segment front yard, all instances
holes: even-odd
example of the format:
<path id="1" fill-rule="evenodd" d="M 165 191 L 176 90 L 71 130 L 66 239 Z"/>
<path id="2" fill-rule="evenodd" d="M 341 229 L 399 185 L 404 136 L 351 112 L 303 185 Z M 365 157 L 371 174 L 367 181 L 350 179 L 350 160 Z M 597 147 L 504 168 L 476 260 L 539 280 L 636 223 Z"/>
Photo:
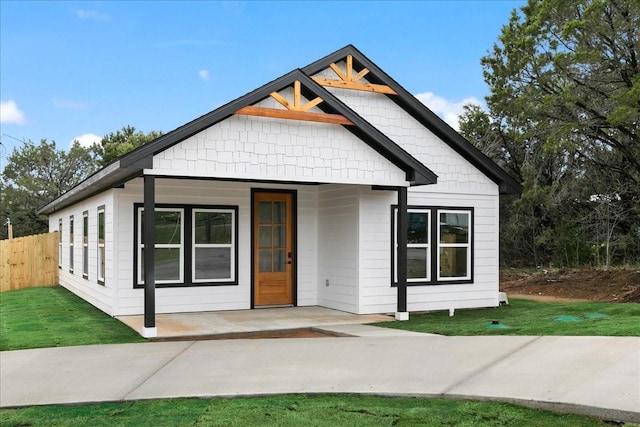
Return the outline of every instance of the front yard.
<path id="1" fill-rule="evenodd" d="M 591 302 L 567 303 L 546 303 L 520 299 L 511 299 L 510 304 L 494 308 L 463 310 L 456 310 L 454 316 L 450 317 L 448 312 L 443 311 L 419 314 L 411 313 L 409 321 L 379 323 L 377 326 L 452 336 L 457 335 L 527 335 L 582 336 L 640 336 L 640 303 L 613 303 Z"/>
<path id="2" fill-rule="evenodd" d="M 137 333 L 119 321 L 107 315 L 65 289 L 61 287 L 41 287 L 0 293 L 0 351 L 47 347 L 53 347 L 98 344 L 145 342 Z"/>

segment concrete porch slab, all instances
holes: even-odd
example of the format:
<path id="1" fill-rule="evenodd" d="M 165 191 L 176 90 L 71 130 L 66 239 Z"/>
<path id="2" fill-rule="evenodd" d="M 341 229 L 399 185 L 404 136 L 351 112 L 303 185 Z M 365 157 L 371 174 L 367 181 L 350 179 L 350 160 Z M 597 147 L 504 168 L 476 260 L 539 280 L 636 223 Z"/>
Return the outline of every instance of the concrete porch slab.
<path id="1" fill-rule="evenodd" d="M 329 326 L 340 325 L 353 325 L 389 321 L 394 320 L 393 316 L 376 314 L 368 315 L 359 315 L 316 306 L 308 307 L 285 307 L 230 311 L 160 314 L 156 315 L 157 338 L 193 337 L 215 335 L 309 328 L 322 329 Z M 141 315 L 115 317 L 139 333 L 142 331 L 144 319 Z"/>

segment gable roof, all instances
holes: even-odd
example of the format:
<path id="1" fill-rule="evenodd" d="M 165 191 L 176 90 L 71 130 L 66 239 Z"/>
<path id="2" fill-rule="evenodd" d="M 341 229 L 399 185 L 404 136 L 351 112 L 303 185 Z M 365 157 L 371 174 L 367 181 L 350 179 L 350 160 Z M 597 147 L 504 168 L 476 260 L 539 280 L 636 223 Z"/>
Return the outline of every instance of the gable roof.
<path id="1" fill-rule="evenodd" d="M 324 101 L 316 106 L 325 113 L 342 115 L 354 125 L 342 125 L 348 130 L 405 172 L 408 180 L 414 185 L 434 184 L 437 180 L 437 176 L 423 164 L 413 157 L 376 128 L 365 120 L 336 97 L 300 70 L 296 69 L 267 84 L 143 146 L 123 156 L 120 160 L 121 167 L 140 166 L 151 169 L 153 156 L 219 122 L 233 115 L 242 108 L 259 102 L 269 97 L 272 92 L 277 92 L 293 85 L 296 80 L 302 84 L 302 95 L 309 100 L 319 96 Z"/>
<path id="2" fill-rule="evenodd" d="M 326 89 L 309 77 L 352 54 L 356 65 L 368 68 L 372 72 L 366 76 L 371 83 L 388 85 L 398 94 L 390 98 L 499 185 L 501 193 L 519 192 L 521 188 L 518 183 L 404 89 L 353 46 L 349 45 L 301 69 L 296 69 L 154 140 L 119 158 L 39 210 L 38 214 L 49 214 L 105 190 L 119 185 L 142 174 L 143 169 L 153 167 L 153 156 L 216 124 L 237 113 L 240 109 L 257 103 L 269 97 L 272 92 L 277 92 L 291 86 L 297 81 L 301 82 L 303 96 L 308 99 L 319 97 L 324 101 L 316 106 L 325 113 L 341 115 L 350 123 L 344 127 L 405 172 L 411 185 L 435 184 L 438 176 L 386 136 Z"/>
<path id="3" fill-rule="evenodd" d="M 498 185 L 501 194 L 513 194 L 522 192 L 522 186 L 512 177 L 450 126 L 375 64 L 353 45 L 348 45 L 343 48 L 328 55 L 301 69 L 306 74 L 312 76 L 327 68 L 332 64 L 344 60 L 348 55 L 352 56 L 354 64 L 361 68 L 366 68 L 370 71 L 366 76 L 366 80 L 374 84 L 389 86 L 397 95 L 386 95 L 395 103 L 411 115 L 415 119 L 441 139 L 464 158 L 471 163 Z"/>

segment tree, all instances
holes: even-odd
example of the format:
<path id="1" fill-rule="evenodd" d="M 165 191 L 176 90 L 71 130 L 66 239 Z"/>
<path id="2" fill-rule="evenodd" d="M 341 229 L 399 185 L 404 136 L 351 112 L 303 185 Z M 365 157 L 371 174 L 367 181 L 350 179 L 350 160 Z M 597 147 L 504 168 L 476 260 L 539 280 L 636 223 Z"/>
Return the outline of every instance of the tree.
<path id="1" fill-rule="evenodd" d="M 482 59 L 486 79 L 492 94 L 486 99 L 493 114 L 520 130 L 524 136 L 536 136 L 547 150 L 558 151 L 569 157 L 578 157 L 612 171 L 636 188 L 640 187 L 640 56 L 640 0 L 530 0 L 519 15 L 514 11 L 491 54 Z"/>
<path id="2" fill-rule="evenodd" d="M 136 132 L 135 127 L 128 125 L 115 132 L 112 132 L 104 136 L 99 144 L 95 144 L 92 148 L 96 156 L 98 166 L 103 167 L 109 164 L 121 156 L 163 135 L 161 131 L 152 131 L 146 134 L 140 131 Z"/>
<path id="3" fill-rule="evenodd" d="M 55 141 L 49 142 L 44 139 L 37 145 L 30 141 L 19 148 L 14 149 L 3 172 L 0 184 L 0 199 L 1 203 L 0 212 L 3 224 L 0 234 L 1 238 L 7 238 L 6 218 L 10 219 L 14 228 L 15 237 L 40 233 L 48 231 L 48 222 L 46 216 L 37 215 L 37 210 L 69 190 L 96 170 L 96 165 L 90 150 L 81 146 L 75 141 L 69 151 L 57 150 Z"/>
<path id="4" fill-rule="evenodd" d="M 517 252 L 513 262 L 532 260 L 538 265 L 552 264 L 565 265 L 604 261 L 604 265 L 614 262 L 638 262 L 640 258 L 640 150 L 639 128 L 640 124 L 640 0 L 530 0 L 519 13 L 515 10 L 490 54 L 482 59 L 486 81 L 490 88 L 486 112 L 474 107 L 467 107 L 461 121 L 461 131 L 466 137 L 523 183 L 522 198 L 502 204 L 503 246 L 510 247 L 503 259 Z M 597 247 L 605 247 L 605 256 L 594 254 Z"/>

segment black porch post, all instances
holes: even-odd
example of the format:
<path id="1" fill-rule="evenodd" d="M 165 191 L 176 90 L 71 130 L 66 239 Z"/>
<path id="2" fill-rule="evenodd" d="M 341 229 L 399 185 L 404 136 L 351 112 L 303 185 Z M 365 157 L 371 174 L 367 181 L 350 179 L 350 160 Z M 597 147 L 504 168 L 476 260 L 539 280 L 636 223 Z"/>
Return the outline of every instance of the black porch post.
<path id="1" fill-rule="evenodd" d="M 155 176 L 144 175 L 144 220 L 142 225 L 144 232 L 144 290 L 144 323 L 143 336 L 148 337 L 156 336 L 155 327 L 155 228 Z"/>
<path id="2" fill-rule="evenodd" d="M 407 313 L 407 187 L 399 187 L 397 191 L 398 195 L 397 231 L 397 242 L 398 246 L 397 253 L 397 313 Z"/>

